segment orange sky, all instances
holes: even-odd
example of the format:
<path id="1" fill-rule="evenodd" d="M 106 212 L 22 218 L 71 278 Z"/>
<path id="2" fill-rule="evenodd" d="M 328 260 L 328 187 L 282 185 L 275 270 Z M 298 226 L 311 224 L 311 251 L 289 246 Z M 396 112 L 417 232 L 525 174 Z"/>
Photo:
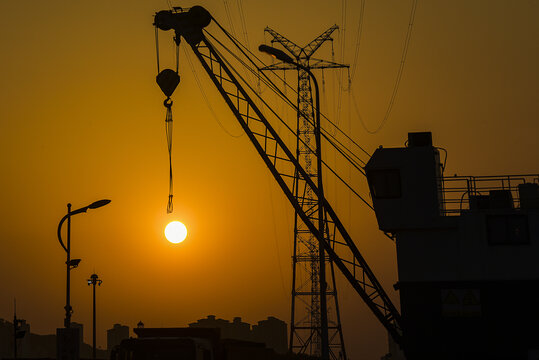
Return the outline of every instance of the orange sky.
<path id="1" fill-rule="evenodd" d="M 128 0 L 81 2 L 54 0 L 46 1 L 0 1 L 0 95 L 1 233 L 0 318 L 12 318 L 12 297 L 17 296 L 19 315 L 29 321 L 34 333 L 51 333 L 63 323 L 65 287 L 65 255 L 56 238 L 56 228 L 70 201 L 76 209 L 100 198 L 111 198 L 111 205 L 72 218 L 72 255 L 82 258 L 81 266 L 72 272 L 73 320 L 84 323 L 86 341 L 91 342 L 91 292 L 85 281 L 95 270 L 104 281 L 98 292 L 98 345 L 106 346 L 105 330 L 117 322 L 133 327 L 140 319 L 148 326 L 181 326 L 211 313 L 227 319 L 240 315 L 251 324 L 271 314 L 288 321 L 293 218 L 291 208 L 245 135 L 233 139 L 217 125 L 202 98 L 182 50 L 180 70 L 182 81 L 174 96 L 174 213 L 167 216 L 168 162 L 165 139 L 163 97 L 156 84 L 153 13 L 167 7 L 167 1 Z M 393 112 L 386 126 L 377 135 L 368 134 L 348 106 L 348 93 L 344 92 L 340 125 L 371 152 L 379 145 L 402 146 L 408 131 L 432 130 L 435 143 L 449 150 L 447 174 L 474 175 L 536 173 L 539 156 L 536 146 L 539 85 L 538 2 L 485 0 L 472 2 L 419 1 L 406 66 Z M 367 1 L 357 71 L 353 87 L 365 124 L 375 128 L 385 112 L 398 68 L 412 1 Z M 251 48 L 264 42 L 263 28 L 268 25 L 302 46 L 335 23 L 342 27 L 342 2 L 283 0 L 268 2 L 244 0 L 243 5 Z M 343 217 L 358 246 L 394 300 L 398 298 L 391 285 L 396 282 L 395 246 L 377 230 L 374 214 L 340 190 L 336 210 Z M 375 358 L 385 354 L 386 334 L 355 293 L 341 281 L 341 300 L 345 338 L 352 358 Z M 344 62 L 353 63 L 360 1 L 347 1 L 346 27 L 335 35 L 336 61 L 341 61 L 340 44 L 345 41 Z M 242 132 L 197 63 L 203 86 L 224 127 L 234 135 Z M 163 237 L 164 226 L 173 219 L 186 223 L 190 235 L 181 245 L 171 245 Z M 336 78 L 327 71 L 322 110 L 335 119 Z M 172 3 L 184 6 L 203 5 L 225 26 L 230 27 L 222 0 L 209 0 L 196 3 Z M 229 1 L 237 33 L 241 29 L 236 1 Z M 352 177 L 360 189 L 365 189 L 363 177 Z M 335 181 L 328 178 L 328 191 L 335 193 Z M 169 46 L 170 34 L 162 34 L 163 46 Z M 332 58 L 327 45 L 319 55 Z"/>

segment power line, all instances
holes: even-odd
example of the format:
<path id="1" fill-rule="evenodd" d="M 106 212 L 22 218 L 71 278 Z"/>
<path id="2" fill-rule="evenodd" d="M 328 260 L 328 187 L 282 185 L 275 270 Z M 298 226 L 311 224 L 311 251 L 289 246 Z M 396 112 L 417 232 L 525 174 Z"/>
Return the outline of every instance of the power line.
<path id="1" fill-rule="evenodd" d="M 223 2 L 228 20 L 230 28 L 233 34 L 236 35 L 235 29 L 230 10 L 228 2 L 228 0 L 223 0 Z"/>
<path id="2" fill-rule="evenodd" d="M 215 50 L 221 58 L 248 88 L 262 103 L 286 128 L 290 132 L 297 138 L 297 134 L 254 89 L 228 60 L 216 49 Z M 332 168 L 326 162 L 322 160 L 322 164 L 332 173 L 364 203 L 370 208 L 372 209 L 372 205 L 365 199 Z M 327 132 L 321 134 L 337 151 L 359 171 L 364 175 L 365 174 L 360 165 L 354 162 L 349 155 L 345 155 L 344 150 L 339 148 L 333 141 L 329 140 L 332 135 Z M 253 74 L 259 76 L 256 70 L 251 68 L 230 49 L 209 32 L 205 31 L 205 32 L 242 65 Z M 264 78 L 260 77 L 263 82 L 273 91 L 277 90 L 276 94 L 282 95 L 282 93 L 272 81 L 264 74 Z M 299 137 L 299 141 L 313 154 L 315 154 L 314 150 Z M 291 104 L 290 99 L 285 99 L 290 105 L 297 109 L 294 104 Z M 249 58 L 241 48 L 240 50 L 252 63 L 252 59 Z"/>
<path id="3" fill-rule="evenodd" d="M 243 1 L 241 0 L 237 0 L 237 5 L 240 16 L 241 23 L 244 40 L 247 46 L 247 48 L 250 48 L 250 44 L 247 31 L 245 15 L 243 9 Z"/>
<path id="4" fill-rule="evenodd" d="M 207 34 L 211 37 L 220 45 L 246 69 L 261 80 L 276 94 L 287 104 L 296 111 L 298 111 L 297 105 L 291 102 L 264 72 L 259 72 L 259 68 L 247 54 L 247 52 L 258 61 L 262 63 L 260 59 L 248 49 L 247 49 L 227 32 L 227 35 L 240 51 L 256 68 L 256 70 L 252 68 L 235 54 L 230 48 L 226 46 L 211 34 L 207 32 Z M 366 162 L 364 161 L 351 150 L 349 149 L 332 134 L 324 128 L 322 128 L 322 136 L 327 139 L 330 138 L 334 139 L 341 147 L 340 152 L 343 151 L 348 153 L 350 157 L 356 158 L 361 163 L 365 166 Z M 322 114 L 322 117 L 335 127 L 335 129 L 347 138 L 368 156 L 370 157 L 370 154 L 366 151 L 328 118 Z M 257 94 L 257 96 L 287 128 L 296 138 L 298 136 L 274 110 L 261 98 L 260 94 Z M 305 146 L 313 153 L 315 152 L 301 139 L 300 140 L 301 144 Z M 295 92 L 298 92 L 283 80 L 284 84 Z M 361 166 L 356 162 L 352 162 L 354 166 L 359 169 Z M 244 80 L 244 83 L 249 87 L 251 86 Z M 222 30 L 226 33 L 225 29 L 221 27 Z M 273 72 L 280 80 L 279 76 Z M 351 159 L 344 157 L 349 161 Z M 311 125 L 314 125 L 311 120 Z M 334 146 L 334 143 L 330 143 Z M 365 173 L 361 171 L 363 175 Z"/>
<path id="5" fill-rule="evenodd" d="M 410 14 L 409 21 L 400 63 L 395 83 L 393 89 L 384 118 L 376 129 L 372 130 L 368 129 L 366 125 L 360 116 L 361 123 L 363 127 L 368 133 L 373 134 L 377 133 L 383 128 L 390 116 L 400 84 L 405 64 L 413 27 L 418 0 L 413 0 L 412 6 Z M 357 106 L 354 98 L 354 103 L 356 107 L 356 111 L 358 111 Z"/>
<path id="6" fill-rule="evenodd" d="M 357 68 L 357 66 L 359 58 L 359 53 L 362 36 L 363 21 L 364 17 L 365 9 L 364 11 L 365 5 L 365 0 L 361 0 L 360 13 L 358 24 L 357 37 L 355 49 L 354 54 L 354 59 L 351 68 L 352 68 L 350 80 L 350 84 L 352 82 L 355 76 Z"/>
<path id="7" fill-rule="evenodd" d="M 265 73 L 260 71 L 260 67 L 252 60 L 252 58 L 256 59 L 260 64 L 264 64 L 261 59 L 247 48 L 218 23 L 214 18 L 213 20 L 218 26 L 227 36 L 256 69 L 255 71 L 251 68 L 234 54 L 230 49 L 218 41 L 214 36 L 207 32 L 205 32 L 218 42 L 222 46 L 246 68 L 254 74 L 258 78 L 264 82 L 268 87 L 293 109 L 297 112 L 297 106 L 289 100 L 285 93 L 279 90 L 278 86 L 273 83 Z M 361 151 L 363 153 L 370 158 L 371 154 L 367 151 L 347 134 L 336 124 L 324 114 L 321 112 L 321 117 L 334 127 L 339 132 Z M 274 71 L 271 73 L 281 81 L 286 89 L 289 89 L 297 95 L 297 90 L 286 82 L 286 78 L 280 76 Z M 352 150 L 347 149 L 350 153 L 354 154 Z M 261 74 L 267 80 L 262 80 Z M 359 160 L 359 156 L 353 155 L 356 156 Z"/>

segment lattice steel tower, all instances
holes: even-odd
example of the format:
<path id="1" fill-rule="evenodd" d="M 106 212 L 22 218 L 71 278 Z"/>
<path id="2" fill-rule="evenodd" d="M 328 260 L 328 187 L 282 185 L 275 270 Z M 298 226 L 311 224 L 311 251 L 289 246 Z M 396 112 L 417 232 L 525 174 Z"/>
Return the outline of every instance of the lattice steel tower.
<path id="1" fill-rule="evenodd" d="M 296 212 L 294 226 L 294 245 L 291 314 L 291 326 L 289 347 L 291 351 L 324 358 L 324 352 L 332 359 L 346 359 L 346 355 L 341 326 L 333 265 L 320 250 L 319 242 L 303 222 Z M 261 70 L 296 70 L 298 74 L 297 151 L 297 159 L 316 184 L 321 173 L 321 169 L 317 169 L 315 133 L 315 118 L 311 82 L 309 75 L 306 71 L 293 65 L 284 63 L 276 63 Z M 304 47 L 300 47 L 267 26 L 264 31 L 272 36 L 271 44 L 279 43 L 295 58 L 297 63 L 309 69 L 343 68 L 348 66 L 328 61 L 311 58 L 324 42 L 333 40 L 330 35 L 338 28 L 335 24 Z M 305 188 L 298 186 L 300 175 L 296 172 L 294 182 L 294 195 L 313 223 L 318 223 L 318 200 L 309 187 L 304 194 Z M 322 297 L 324 284 L 326 284 L 326 302 Z M 324 232 L 330 238 L 326 218 Z M 324 351 L 323 346 L 327 346 L 329 350 Z M 325 269 L 329 269 L 328 278 Z M 320 266 L 326 263 L 330 266 Z"/>

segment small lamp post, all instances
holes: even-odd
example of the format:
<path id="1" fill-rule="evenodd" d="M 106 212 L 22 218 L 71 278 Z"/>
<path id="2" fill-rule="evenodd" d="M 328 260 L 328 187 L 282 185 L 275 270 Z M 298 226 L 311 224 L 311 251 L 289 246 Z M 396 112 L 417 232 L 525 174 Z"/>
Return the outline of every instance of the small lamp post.
<path id="1" fill-rule="evenodd" d="M 57 233 L 58 239 L 67 256 L 66 265 L 66 300 L 65 311 L 64 328 L 70 328 L 71 320 L 72 308 L 70 304 L 70 270 L 77 267 L 81 260 L 82 259 L 71 259 L 70 250 L 70 238 L 71 216 L 81 213 L 85 213 L 89 209 L 95 209 L 109 204 L 111 200 L 105 199 L 94 202 L 89 205 L 71 212 L 71 204 L 67 203 L 67 213 L 61 220 L 58 226 Z M 67 220 L 67 246 L 63 243 L 61 235 L 61 229 L 65 220 Z"/>
<path id="2" fill-rule="evenodd" d="M 98 275 L 96 274 L 92 274 L 90 278 L 90 279 L 87 280 L 88 286 L 93 285 L 93 338 L 92 359 L 95 360 L 96 358 L 96 285 L 100 285 L 102 284 L 102 280 L 98 279 Z"/>
<path id="3" fill-rule="evenodd" d="M 315 125 L 315 133 L 318 180 L 317 186 L 319 191 L 318 200 L 318 229 L 321 237 L 324 237 L 325 230 L 324 225 L 324 196 L 322 178 L 321 131 L 319 89 L 318 83 L 314 75 L 309 68 L 302 65 L 281 50 L 265 45 L 259 45 L 259 51 L 264 52 L 272 56 L 285 63 L 294 65 L 308 73 L 314 84 L 315 90 L 315 110 L 316 114 Z M 326 360 L 329 359 L 329 348 L 328 329 L 327 314 L 326 291 L 327 286 L 325 276 L 325 252 L 321 240 L 319 243 L 320 303 L 321 329 L 321 337 L 322 359 Z"/>

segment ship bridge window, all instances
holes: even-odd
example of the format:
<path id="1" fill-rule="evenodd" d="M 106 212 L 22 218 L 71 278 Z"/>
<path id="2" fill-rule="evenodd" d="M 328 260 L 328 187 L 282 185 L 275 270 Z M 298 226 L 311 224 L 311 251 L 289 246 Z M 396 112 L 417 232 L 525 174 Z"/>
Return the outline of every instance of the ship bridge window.
<path id="1" fill-rule="evenodd" d="M 530 243 L 528 227 L 528 219 L 526 215 L 514 214 L 500 215 L 489 215 L 487 218 L 487 225 L 488 241 L 490 245 L 521 245 Z"/>
<path id="2" fill-rule="evenodd" d="M 401 193 L 401 182 L 400 171 L 397 169 L 384 169 L 382 170 L 373 170 L 369 171 L 367 175 L 371 193 L 374 198 L 381 199 L 400 198 L 402 194 Z"/>

